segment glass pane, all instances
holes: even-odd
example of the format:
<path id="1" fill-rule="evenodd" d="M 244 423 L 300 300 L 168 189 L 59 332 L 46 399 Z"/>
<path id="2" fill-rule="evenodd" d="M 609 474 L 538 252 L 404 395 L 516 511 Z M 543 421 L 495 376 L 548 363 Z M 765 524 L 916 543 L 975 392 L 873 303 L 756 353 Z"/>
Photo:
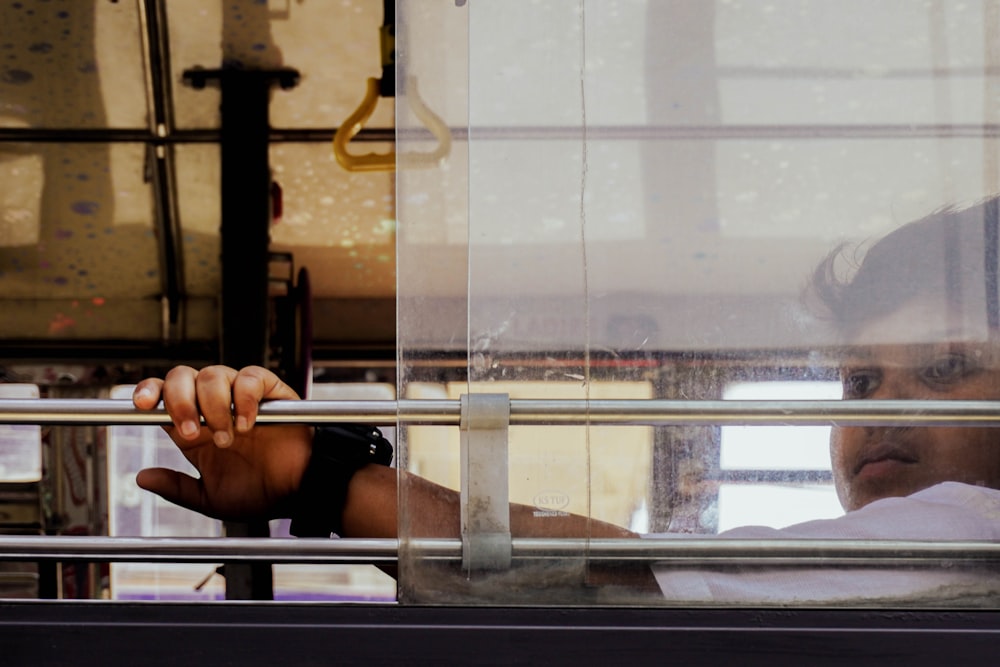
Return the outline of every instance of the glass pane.
<path id="1" fill-rule="evenodd" d="M 554 93 L 542 84 L 535 100 L 505 99 L 511 109 L 503 128 L 491 127 L 493 110 L 487 92 L 510 71 L 494 56 L 493 24 L 504 27 L 497 39 L 508 39 L 516 26 L 497 8 L 456 7 L 453 3 L 418 3 L 405 5 L 404 23 L 396 38 L 416 41 L 416 46 L 405 47 L 407 75 L 420 79 L 419 93 L 410 88 L 397 107 L 397 150 L 410 156 L 433 148 L 424 123 L 411 110 L 421 102 L 440 113 L 449 125 L 470 127 L 470 139 L 482 126 L 484 139 L 455 144 L 437 169 L 421 169 L 401 157 L 397 188 L 400 208 L 399 303 L 400 382 L 403 395 L 458 398 L 464 394 L 499 393 L 518 399 L 650 398 L 653 389 L 630 362 L 603 367 L 601 378 L 592 378 L 589 355 L 594 335 L 585 314 L 588 312 L 587 231 L 580 220 L 583 209 L 597 217 L 622 209 L 614 203 L 582 201 L 578 189 L 587 154 L 578 141 L 507 137 L 503 131 L 526 113 L 532 126 L 539 120 L 525 106 L 537 105 L 538 114 L 552 108 Z M 510 519 L 516 534 L 526 527 L 535 538 L 562 536 L 568 521 L 610 521 L 621 525 L 645 525 L 652 432 L 648 429 L 560 428 L 557 433 L 545 428 L 514 427 L 509 431 L 509 452 L 497 465 L 510 466 L 503 491 L 521 509 Z M 583 549 L 564 557 L 527 561 L 508 571 L 489 571 L 470 561 L 462 572 L 444 570 L 420 558 L 419 546 L 408 552 L 405 541 L 399 590 L 402 601 L 546 603 L 592 599 L 588 582 L 592 574 Z M 434 427 L 413 427 L 400 434 L 405 469 L 456 491 L 463 485 L 459 433 Z M 424 537 L 418 490 L 403 476 L 400 532 L 416 543 Z M 536 9 L 547 16 L 546 31 L 580 44 L 581 32 L 578 18 L 568 5 Z M 532 57 L 541 61 L 510 70 L 516 75 L 540 65 L 556 67 L 552 77 L 580 76 L 575 53 L 561 54 L 554 66 L 544 45 Z M 616 218 L 618 226 L 597 226 L 596 239 L 634 238 L 641 235 L 639 216 L 628 211 Z M 559 100 L 562 121 L 579 128 L 582 123 L 579 86 L 570 87 L 573 101 Z M 462 377 L 437 390 L 423 381 L 437 370 L 446 377 Z M 433 358 L 444 351 L 461 350 L 463 369 L 449 368 L 450 360 Z M 469 48 L 467 81 L 458 66 L 460 49 Z M 600 178 L 628 180 L 613 167 Z M 449 43 L 448 53 L 419 45 Z M 469 529 L 469 541 L 491 537 L 481 536 Z"/>
<path id="2" fill-rule="evenodd" d="M 437 382 L 423 391 L 418 383 L 424 378 L 423 371 L 436 379 L 448 371 L 449 362 L 441 356 L 441 350 L 457 351 L 456 367 L 465 368 L 461 353 L 467 344 L 467 311 L 468 168 L 466 143 L 454 142 L 451 153 L 440 164 L 420 169 L 397 169 L 397 217 L 400 221 L 397 239 L 397 293 L 398 397 L 446 397 L 446 389 Z M 444 0 L 416 3 L 397 3 L 396 53 L 407 55 L 406 68 L 397 67 L 397 75 L 419 77 L 419 98 L 451 127 L 465 127 L 468 122 L 468 54 L 467 12 Z M 452 470 L 458 468 L 458 452 L 446 445 L 451 429 L 432 427 L 412 427 L 402 423 L 397 431 L 397 465 L 400 470 L 399 499 L 399 528 L 400 546 L 398 594 L 401 602 L 425 600 L 449 587 L 453 573 L 446 566 L 442 572 L 421 557 L 417 541 L 436 536 L 433 528 L 419 524 L 428 513 L 416 507 L 421 501 L 421 486 L 409 484 L 410 475 L 426 475 L 434 483 L 447 484 Z M 419 134 L 424 124 L 412 114 L 408 96 L 397 96 L 397 163 L 400 153 L 428 151 L 429 141 Z M 409 453 L 411 438 L 418 448 L 415 457 Z M 447 45 L 447 49 L 432 48 L 432 44 Z M 431 444 L 420 449 L 420 440 Z"/>
<path id="3" fill-rule="evenodd" d="M 403 2 L 400 9 L 401 71 L 420 78 L 419 96 L 453 128 L 454 146 L 437 168 L 420 169 L 401 159 L 398 175 L 400 396 L 446 398 L 499 390 L 517 398 L 573 398 L 588 411 L 603 386 L 645 382 L 651 398 L 718 401 L 734 383 L 838 381 L 836 398 L 921 400 L 996 399 L 998 315 L 997 204 L 979 204 L 1000 188 L 996 136 L 997 58 L 991 37 L 997 11 L 988 3 L 820 2 L 593 2 L 565 0 L 543 3 Z M 584 413 L 584 427 L 544 426 L 517 450 L 518 425 L 510 430 L 510 497 L 529 511 L 513 537 L 555 537 L 553 517 L 531 517 L 533 498 L 556 499 L 589 528 L 572 532 L 580 551 L 540 569 L 517 558 L 509 569 L 438 568 L 419 559 L 422 520 L 414 477 L 401 477 L 401 600 L 447 602 L 609 602 L 630 586 L 624 561 L 598 557 L 599 518 L 654 538 L 641 549 L 670 549 L 690 536 L 741 539 L 745 552 L 711 562 L 665 559 L 650 568 L 658 582 L 645 604 L 992 605 L 995 591 L 993 566 L 957 555 L 915 562 L 897 541 L 994 543 L 1000 469 L 991 429 L 839 424 L 830 430 L 830 460 L 800 460 L 806 447 L 797 433 L 754 440 L 732 459 L 731 432 L 702 422 L 657 427 L 646 450 L 622 428 L 617 452 L 649 470 L 649 493 L 626 488 L 628 513 L 599 515 L 602 462 L 595 418 Z M 415 426 L 400 432 L 403 469 L 455 490 L 463 483 L 459 437 L 446 427 Z M 885 544 L 891 558 L 838 564 L 807 550 L 789 559 L 791 570 L 759 560 L 772 546 L 799 539 L 849 539 L 837 548 Z M 397 100 L 398 150 L 416 152 L 432 145 L 408 93 Z M 759 503 L 796 509 L 781 519 Z M 753 401 L 732 399 L 733 411 L 756 409 Z M 574 480 L 565 489 L 550 482 L 559 473 Z M 817 400 L 797 387 L 790 400 Z M 792 440 L 795 453 L 775 447 L 780 439 Z M 515 493 L 516 479 L 535 486 Z"/>

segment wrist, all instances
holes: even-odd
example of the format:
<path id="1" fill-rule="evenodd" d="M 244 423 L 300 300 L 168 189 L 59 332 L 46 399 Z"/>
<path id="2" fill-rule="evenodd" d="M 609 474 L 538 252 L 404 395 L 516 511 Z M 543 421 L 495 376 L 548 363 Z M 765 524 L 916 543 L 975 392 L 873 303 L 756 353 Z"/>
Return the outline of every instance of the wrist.
<path id="1" fill-rule="evenodd" d="M 291 503 L 291 534 L 301 537 L 327 537 L 335 533 L 339 535 L 343 532 L 342 520 L 350 481 L 356 472 L 372 463 L 388 466 L 392 458 L 393 448 L 377 428 L 359 425 L 339 425 L 315 428 L 311 453 Z"/>

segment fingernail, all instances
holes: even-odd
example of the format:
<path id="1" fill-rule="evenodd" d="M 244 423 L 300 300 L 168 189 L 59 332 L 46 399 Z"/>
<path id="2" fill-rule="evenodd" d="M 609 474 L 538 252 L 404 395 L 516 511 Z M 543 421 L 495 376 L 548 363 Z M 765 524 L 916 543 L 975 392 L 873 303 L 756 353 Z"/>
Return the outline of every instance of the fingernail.
<path id="1" fill-rule="evenodd" d="M 144 399 L 152 397 L 152 392 L 147 388 L 143 388 L 136 391 L 134 397 L 136 399 Z"/>
<path id="2" fill-rule="evenodd" d="M 236 420 L 236 424 L 235 425 L 238 432 L 246 432 L 249 428 L 249 423 L 246 417 L 242 416 L 238 416 Z"/>
<path id="3" fill-rule="evenodd" d="M 231 443 L 231 438 L 228 432 L 224 431 L 218 431 L 213 434 L 213 439 L 216 445 L 220 447 L 226 447 Z"/>
<path id="4" fill-rule="evenodd" d="M 193 421 L 188 420 L 181 423 L 179 428 L 182 435 L 189 438 L 193 437 L 197 434 L 199 426 Z"/>

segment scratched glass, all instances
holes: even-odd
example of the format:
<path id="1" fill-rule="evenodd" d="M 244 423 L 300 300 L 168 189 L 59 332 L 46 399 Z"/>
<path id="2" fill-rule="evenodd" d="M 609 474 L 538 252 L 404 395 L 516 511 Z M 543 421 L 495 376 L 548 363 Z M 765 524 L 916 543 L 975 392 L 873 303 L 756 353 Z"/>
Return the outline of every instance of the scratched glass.
<path id="1" fill-rule="evenodd" d="M 458 3 L 444 0 L 400 3 L 400 76 L 415 76 L 420 85 L 397 100 L 398 152 L 433 153 L 434 137 L 413 110 L 421 100 L 450 126 L 453 141 L 446 159 L 423 166 L 401 159 L 397 173 L 400 397 L 445 399 L 494 391 L 514 398 L 731 400 L 840 398 L 841 337 L 802 303 L 801 292 L 816 265 L 839 243 L 868 242 L 946 205 L 969 205 L 996 191 L 998 182 L 996 50 L 988 37 L 992 5 L 982 2 L 909 5 L 892 2 L 793 0 L 765 3 L 556 0 L 552 2 Z M 709 535 L 748 522 L 770 527 L 841 515 L 825 443 L 829 430 L 698 425 L 652 426 L 514 426 L 509 433 L 509 499 L 528 507 L 534 536 L 554 535 L 561 512 L 674 539 Z M 443 568 L 421 559 L 403 485 L 401 599 L 405 602 L 505 603 L 772 604 L 780 585 L 736 599 L 697 593 L 700 574 L 678 569 L 660 578 L 690 583 L 684 595 L 663 589 L 629 598 L 626 566 L 608 568 L 590 553 L 591 540 L 561 561 L 519 561 L 509 568 Z M 457 490 L 464 476 L 457 428 L 424 425 L 400 430 L 401 459 L 413 471 Z M 909 598 L 903 604 L 983 604 L 993 593 L 973 582 L 971 597 Z M 858 331 L 851 342 L 868 345 L 901 342 L 896 331 Z M 849 596 L 824 604 L 885 605 L 875 594 Z M 900 560 L 883 579 L 909 572 L 925 583 L 920 569 Z M 946 344 L 942 331 L 923 332 L 922 343 Z M 908 336 L 921 317 L 911 312 L 902 320 Z"/>

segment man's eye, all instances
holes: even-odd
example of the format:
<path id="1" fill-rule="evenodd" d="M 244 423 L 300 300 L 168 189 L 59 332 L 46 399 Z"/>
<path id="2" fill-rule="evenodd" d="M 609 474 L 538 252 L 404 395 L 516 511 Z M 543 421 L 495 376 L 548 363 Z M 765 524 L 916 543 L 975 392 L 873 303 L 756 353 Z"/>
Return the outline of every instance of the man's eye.
<path id="1" fill-rule="evenodd" d="M 964 377 L 969 373 L 970 367 L 969 361 L 963 354 L 947 354 L 935 359 L 921 370 L 921 377 L 927 382 L 933 384 L 947 384 L 952 383 Z"/>
<path id="2" fill-rule="evenodd" d="M 880 383 L 880 377 L 876 370 L 857 370 L 844 373 L 842 377 L 843 395 L 844 399 L 853 399 L 864 398 L 872 394 L 878 387 Z"/>

